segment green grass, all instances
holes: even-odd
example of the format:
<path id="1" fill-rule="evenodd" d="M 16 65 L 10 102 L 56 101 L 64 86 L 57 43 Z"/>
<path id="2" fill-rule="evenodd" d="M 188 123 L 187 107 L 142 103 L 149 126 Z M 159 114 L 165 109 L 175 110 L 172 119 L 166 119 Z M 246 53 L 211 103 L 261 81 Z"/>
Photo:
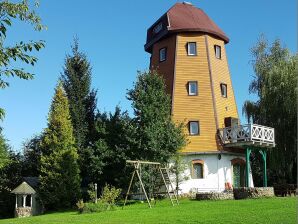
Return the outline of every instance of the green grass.
<path id="1" fill-rule="evenodd" d="M 32 217 L 28 218 L 0 220 L 0 224 L 31 224 L 35 223 L 42 224 L 48 223 L 53 224 L 69 223 L 73 224 L 80 223 L 107 223 L 111 224 L 126 223 L 168 223 L 172 224 L 177 223 L 206 223 L 210 224 L 217 223 L 226 223 L 230 224 L 235 223 L 250 223 L 248 224 L 258 223 L 263 224 L 268 223 L 285 224 L 297 222 L 296 197 L 289 197 L 287 198 L 253 199 L 247 200 L 215 201 L 197 201 L 185 199 L 180 201 L 180 206 L 171 207 L 169 200 L 158 201 L 155 207 L 149 209 L 146 204 L 134 204 L 126 206 L 124 209 L 118 208 L 114 211 L 110 211 L 99 213 L 85 214 L 79 215 L 76 211 L 64 212 L 59 212 Z"/>

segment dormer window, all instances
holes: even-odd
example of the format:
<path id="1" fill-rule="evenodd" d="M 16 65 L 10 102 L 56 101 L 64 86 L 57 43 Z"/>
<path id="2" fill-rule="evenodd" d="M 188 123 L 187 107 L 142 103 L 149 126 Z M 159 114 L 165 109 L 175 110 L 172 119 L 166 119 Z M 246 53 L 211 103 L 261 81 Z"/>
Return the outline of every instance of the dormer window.
<path id="1" fill-rule="evenodd" d="M 190 56 L 195 56 L 197 55 L 197 51 L 196 42 L 188 42 L 187 45 L 187 54 Z"/>
<path id="2" fill-rule="evenodd" d="M 215 54 L 215 55 L 217 59 L 221 59 L 221 47 L 217 45 L 214 46 Z"/>
<path id="3" fill-rule="evenodd" d="M 167 54 L 166 48 L 161 48 L 159 51 L 159 61 L 162 62 L 166 60 L 166 52 Z"/>

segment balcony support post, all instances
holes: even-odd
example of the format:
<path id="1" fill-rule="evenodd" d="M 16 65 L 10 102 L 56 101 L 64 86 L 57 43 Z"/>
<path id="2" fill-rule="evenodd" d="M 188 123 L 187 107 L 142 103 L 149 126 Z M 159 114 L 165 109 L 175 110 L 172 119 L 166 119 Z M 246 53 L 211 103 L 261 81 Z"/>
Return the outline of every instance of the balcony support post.
<path id="1" fill-rule="evenodd" d="M 250 158 L 251 150 L 247 145 L 246 150 L 246 173 L 245 177 L 246 179 L 245 183 L 246 187 L 250 187 L 250 180 L 249 182 L 250 178 Z"/>
<path id="2" fill-rule="evenodd" d="M 266 157 L 266 153 L 267 155 L 266 149 L 260 149 L 259 152 L 261 153 L 263 160 L 263 187 L 267 187 L 267 170 Z"/>

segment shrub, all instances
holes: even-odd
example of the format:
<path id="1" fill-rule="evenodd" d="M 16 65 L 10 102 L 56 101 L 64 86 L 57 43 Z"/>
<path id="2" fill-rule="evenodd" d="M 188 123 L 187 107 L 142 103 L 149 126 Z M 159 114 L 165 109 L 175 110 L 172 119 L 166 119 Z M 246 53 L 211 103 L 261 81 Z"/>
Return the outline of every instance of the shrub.
<path id="1" fill-rule="evenodd" d="M 88 190 L 87 191 L 90 201 L 95 202 L 96 196 L 95 187 L 94 189 L 94 184 L 92 183 L 91 182 L 88 186 Z"/>
<path id="2" fill-rule="evenodd" d="M 97 203 L 85 203 L 85 205 L 82 213 L 88 213 L 101 212 L 109 210 L 113 210 L 114 208 L 113 206 L 109 206 L 109 205 L 104 203 L 100 201 Z"/>
<path id="3" fill-rule="evenodd" d="M 104 188 L 103 191 L 101 199 L 102 202 L 108 204 L 109 206 L 113 206 L 114 205 L 116 200 L 119 196 L 121 192 L 121 189 L 118 189 L 114 187 L 107 184 Z"/>
<path id="4" fill-rule="evenodd" d="M 121 192 L 121 190 L 109 185 L 106 185 L 103 190 L 102 196 L 100 200 L 98 200 L 98 203 L 94 203 L 92 202 L 88 203 L 84 203 L 83 200 L 80 200 L 76 203 L 79 213 L 86 213 L 101 212 L 109 210 L 114 210 L 115 206 L 115 202 L 116 200 L 119 196 Z"/>
<path id="5" fill-rule="evenodd" d="M 83 213 L 83 212 L 85 205 L 82 199 L 80 200 L 76 203 L 76 205 L 78 209 L 79 213 Z"/>

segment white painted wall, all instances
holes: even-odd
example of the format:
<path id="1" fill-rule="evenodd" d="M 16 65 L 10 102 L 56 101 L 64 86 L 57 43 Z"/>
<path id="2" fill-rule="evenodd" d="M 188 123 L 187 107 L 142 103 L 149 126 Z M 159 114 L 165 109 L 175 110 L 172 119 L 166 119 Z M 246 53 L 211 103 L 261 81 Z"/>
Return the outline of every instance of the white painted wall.
<path id="1" fill-rule="evenodd" d="M 231 160 L 235 158 L 240 158 L 245 160 L 245 157 L 241 155 L 225 154 L 221 154 L 221 160 L 218 159 L 218 154 L 195 154 L 193 155 L 184 155 L 183 158 L 185 164 L 187 164 L 187 168 L 184 172 L 184 175 L 188 178 L 180 184 L 179 188 L 181 189 L 179 193 L 189 193 L 190 191 L 203 192 L 208 192 L 213 191 L 220 192 L 225 190 L 225 182 L 233 183 L 232 176 L 232 169 Z M 204 160 L 204 179 L 191 179 L 192 160 L 198 160 L 196 159 Z M 253 180 L 250 172 L 250 186 L 253 187 Z"/>

